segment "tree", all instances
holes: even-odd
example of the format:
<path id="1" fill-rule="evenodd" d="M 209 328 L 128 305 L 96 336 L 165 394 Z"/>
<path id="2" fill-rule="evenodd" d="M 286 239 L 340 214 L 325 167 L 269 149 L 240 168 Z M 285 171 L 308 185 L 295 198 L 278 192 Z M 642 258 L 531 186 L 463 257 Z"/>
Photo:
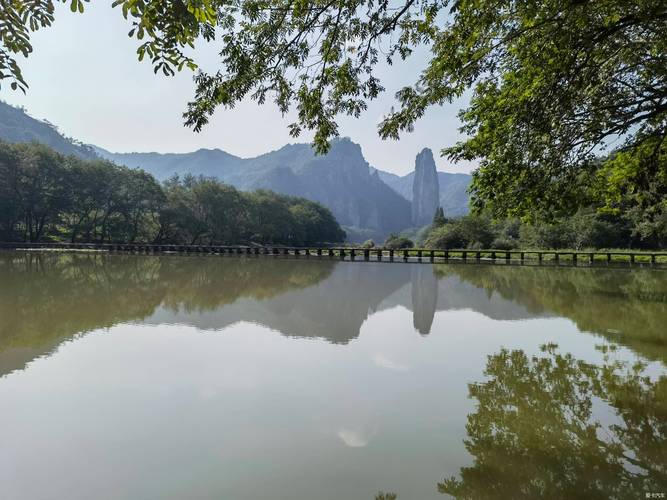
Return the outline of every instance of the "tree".
<path id="1" fill-rule="evenodd" d="M 406 237 L 391 233 L 387 238 L 384 243 L 383 247 L 389 249 L 397 249 L 414 248 L 414 242 Z"/>
<path id="2" fill-rule="evenodd" d="M 105 160 L 85 160 L 72 156 L 62 156 L 46 146 L 35 143 L 6 144 L 0 141 L 0 241 L 18 241 L 62 240 L 92 242 L 156 242 L 187 244 L 235 244 L 252 242 L 309 245 L 316 243 L 344 241 L 346 235 L 330 211 L 318 203 L 301 198 L 286 196 L 267 191 L 244 193 L 214 179 L 190 176 L 169 179 L 162 187 L 154 177 L 142 170 L 119 166 Z"/>
<path id="3" fill-rule="evenodd" d="M 430 106 L 443 104 L 472 91 L 470 105 L 460 114 L 467 139 L 443 152 L 452 159 L 479 160 L 472 187 L 474 209 L 488 209 L 494 216 L 571 213 L 591 203 L 614 209 L 620 206 L 614 196 L 620 190 L 629 207 L 642 211 L 649 228 L 662 213 L 667 185 L 667 161 L 662 153 L 667 132 L 667 0 L 597 0 L 593 2 L 562 2 L 557 0 L 484 2 L 436 0 L 404 0 L 397 3 L 366 0 L 176 0 L 115 0 L 113 4 L 133 23 L 129 35 L 139 40 L 138 59 L 148 56 L 156 71 L 169 75 L 185 67 L 196 69 L 196 61 L 183 51 L 199 41 L 220 40 L 220 69 L 213 74 L 197 71 L 195 95 L 185 114 L 185 123 L 199 131 L 218 106 L 231 107 L 248 96 L 261 104 L 271 98 L 282 112 L 296 108 L 298 118 L 289 128 L 295 137 L 304 129 L 315 130 L 315 148 L 326 152 L 329 139 L 338 135 L 337 115 L 359 116 L 384 89 L 375 69 L 382 59 L 390 64 L 408 57 L 418 45 L 428 47 L 433 54 L 415 84 L 398 91 L 399 109 L 389 111 L 379 128 L 380 136 L 394 138 L 411 129 Z M 54 0 L 30 1 L 3 2 L 0 16 L 0 79 L 9 79 L 13 87 L 27 87 L 13 55 L 30 53 L 30 32 L 52 24 Z M 592 161 L 602 147 L 620 137 L 624 156 L 612 163 Z M 73 11 L 84 11 L 82 0 L 59 0 L 69 3 Z M 651 193 L 638 199 L 633 193 Z"/>
<path id="4" fill-rule="evenodd" d="M 445 218 L 443 209 L 440 205 L 436 210 L 433 220 L 432 225 L 434 227 L 439 227 L 444 225 L 447 221 L 447 219 Z"/>

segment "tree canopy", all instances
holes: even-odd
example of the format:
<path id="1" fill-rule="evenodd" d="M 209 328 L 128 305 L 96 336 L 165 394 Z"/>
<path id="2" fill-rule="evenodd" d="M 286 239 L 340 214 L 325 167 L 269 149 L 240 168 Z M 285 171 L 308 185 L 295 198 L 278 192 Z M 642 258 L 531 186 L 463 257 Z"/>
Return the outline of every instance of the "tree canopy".
<path id="1" fill-rule="evenodd" d="M 133 25 L 128 35 L 139 40 L 138 58 L 148 57 L 156 70 L 168 75 L 185 67 L 196 69 L 196 60 L 189 49 L 201 40 L 220 42 L 220 68 L 212 74 L 197 69 L 195 96 L 184 115 L 186 124 L 199 131 L 218 106 L 231 107 L 248 96 L 261 104 L 271 98 L 283 112 L 296 108 L 298 118 L 289 128 L 295 136 L 305 129 L 315 130 L 315 147 L 325 152 L 329 139 L 338 134 L 337 117 L 342 114 L 359 116 L 384 89 L 377 73 L 378 64 L 400 62 L 421 45 L 431 50 L 431 57 L 413 85 L 397 91 L 398 108 L 389 110 L 378 131 L 382 138 L 394 138 L 411 129 L 429 107 L 446 103 L 470 91 L 470 104 L 460 115 L 467 139 L 442 151 L 451 158 L 479 161 L 472 187 L 473 207 L 500 216 L 532 217 L 536 212 L 550 216 L 572 212 L 584 205 L 615 213 L 632 210 L 641 212 L 647 228 L 667 211 L 667 0 L 597 0 L 589 2 L 534 1 L 408 0 L 397 2 L 369 0 L 116 0 L 112 2 Z M 52 24 L 55 0 L 4 0 L 0 12 L 0 81 L 7 78 L 16 89 L 27 86 L 13 55 L 30 53 L 30 32 Z M 61 0 L 80 13 L 84 7 L 82 0 Z"/>
<path id="2" fill-rule="evenodd" d="M 173 178 L 161 185 L 148 172 L 116 165 L 106 160 L 85 160 L 72 156 L 62 156 L 46 146 L 35 143 L 6 144 L 0 141 L 0 241 L 145 242 L 189 244 L 228 244 L 251 243 L 303 245 L 344 240 L 346 235 L 330 211 L 318 203 L 302 198 L 282 195 L 269 191 L 242 192 L 214 179 L 190 176 Z"/>

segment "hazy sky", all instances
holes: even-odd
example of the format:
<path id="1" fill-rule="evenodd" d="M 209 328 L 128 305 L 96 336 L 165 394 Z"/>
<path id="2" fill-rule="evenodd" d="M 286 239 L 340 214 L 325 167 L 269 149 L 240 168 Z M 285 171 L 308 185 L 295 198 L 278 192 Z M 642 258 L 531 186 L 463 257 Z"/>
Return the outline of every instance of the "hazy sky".
<path id="1" fill-rule="evenodd" d="M 287 126 L 292 120 L 290 116 L 282 117 L 271 102 L 259 107 L 254 101 L 243 102 L 232 110 L 220 108 L 202 132 L 196 133 L 183 126 L 181 115 L 193 94 L 192 72 L 185 70 L 175 77 L 169 78 L 154 75 L 150 63 L 139 63 L 136 58 L 137 42 L 126 37 L 131 25 L 123 19 L 119 9 L 111 9 L 110 1 L 88 3 L 84 14 L 72 14 L 67 6 L 58 3 L 54 25 L 33 35 L 34 53 L 21 64 L 30 87 L 26 96 L 3 85 L 0 98 L 12 104 L 24 106 L 33 117 L 47 119 L 57 125 L 64 134 L 115 152 L 146 151 L 169 152 L 185 152 L 203 148 L 218 148 L 242 157 L 254 156 L 280 147 L 289 142 L 310 142 L 311 134 L 303 134 L 297 140 L 289 136 Z M 377 136 L 376 123 L 394 102 L 393 94 L 403 85 L 413 83 L 425 62 L 423 53 L 408 62 L 381 68 L 380 75 L 387 90 L 371 104 L 361 119 L 344 117 L 339 120 L 341 135 L 350 137 L 361 145 L 365 158 L 375 167 L 403 175 L 414 169 L 414 157 L 424 147 L 430 147 L 434 152 L 438 169 L 456 172 L 469 172 L 472 165 L 452 165 L 439 155 L 440 148 L 454 144 L 459 138 L 457 113 L 462 103 L 434 108 L 417 124 L 413 133 L 404 135 L 400 141 L 383 141 Z M 214 69 L 218 58 L 215 43 L 197 47 L 196 59 L 204 69 Z"/>

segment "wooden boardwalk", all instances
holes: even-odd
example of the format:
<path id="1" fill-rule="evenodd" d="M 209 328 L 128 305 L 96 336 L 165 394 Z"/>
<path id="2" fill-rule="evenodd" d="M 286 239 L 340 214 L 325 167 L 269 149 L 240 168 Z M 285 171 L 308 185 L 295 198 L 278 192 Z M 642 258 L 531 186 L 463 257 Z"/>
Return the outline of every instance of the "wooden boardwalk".
<path id="1" fill-rule="evenodd" d="M 191 245 L 175 245 L 132 243 L 119 244 L 113 243 L 4 243 L 0 242 L 0 249 L 29 250 L 96 251 L 120 253 L 165 254 L 201 254 L 224 255 L 313 257 L 354 261 L 397 262 L 447 262 L 451 261 L 468 262 L 562 264 L 576 265 L 583 264 L 625 263 L 632 264 L 667 264 L 667 252 L 588 251 L 498 250 L 473 250 L 465 249 L 435 250 L 419 248 L 402 249 L 367 248 L 355 247 L 315 247 L 257 246 Z"/>

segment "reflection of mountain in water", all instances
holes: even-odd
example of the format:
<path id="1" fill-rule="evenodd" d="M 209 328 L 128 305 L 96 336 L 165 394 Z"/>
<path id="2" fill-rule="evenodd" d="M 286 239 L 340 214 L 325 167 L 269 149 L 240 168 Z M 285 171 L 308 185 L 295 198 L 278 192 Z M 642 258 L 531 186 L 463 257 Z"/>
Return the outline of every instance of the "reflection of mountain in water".
<path id="1" fill-rule="evenodd" d="M 305 289 L 287 289 L 282 293 L 266 300 L 242 298 L 221 308 L 193 311 L 185 305 L 180 307 L 162 306 L 144 322 L 151 324 L 171 323 L 186 324 L 202 329 L 221 329 L 241 321 L 254 322 L 278 331 L 287 336 L 320 338 L 335 343 L 346 343 L 358 336 L 362 325 L 373 312 L 401 306 L 413 311 L 413 325 L 422 335 L 429 334 L 436 310 L 472 309 L 500 320 L 536 317 L 521 306 L 497 296 L 491 297 L 485 291 L 454 278 L 439 280 L 430 265 L 398 265 L 371 263 L 329 263 L 335 266 L 328 278 Z M 300 262 L 282 262 L 298 266 L 311 265 Z"/>
<path id="2" fill-rule="evenodd" d="M 664 274 L 635 271 L 534 268 L 464 265 L 440 266 L 379 263 L 346 263 L 315 259 L 225 258 L 186 256 L 138 256 L 43 253 L 1 253 L 0 258 L 0 375 L 22 367 L 33 358 L 51 352 L 62 342 L 80 333 L 125 322 L 142 321 L 150 324 L 181 323 L 204 329 L 220 329 L 241 321 L 255 322 L 290 336 L 320 338 L 335 343 L 346 343 L 358 336 L 362 324 L 374 312 L 399 306 L 412 310 L 414 328 L 424 336 L 430 332 L 435 311 L 471 309 L 495 320 L 516 320 L 556 314 L 573 318 L 582 328 L 603 334 L 614 325 L 623 333 L 623 343 L 639 348 L 648 356 L 646 343 L 664 345 L 664 333 L 656 333 L 666 318 Z M 619 307 L 626 313 L 618 316 Z"/>

